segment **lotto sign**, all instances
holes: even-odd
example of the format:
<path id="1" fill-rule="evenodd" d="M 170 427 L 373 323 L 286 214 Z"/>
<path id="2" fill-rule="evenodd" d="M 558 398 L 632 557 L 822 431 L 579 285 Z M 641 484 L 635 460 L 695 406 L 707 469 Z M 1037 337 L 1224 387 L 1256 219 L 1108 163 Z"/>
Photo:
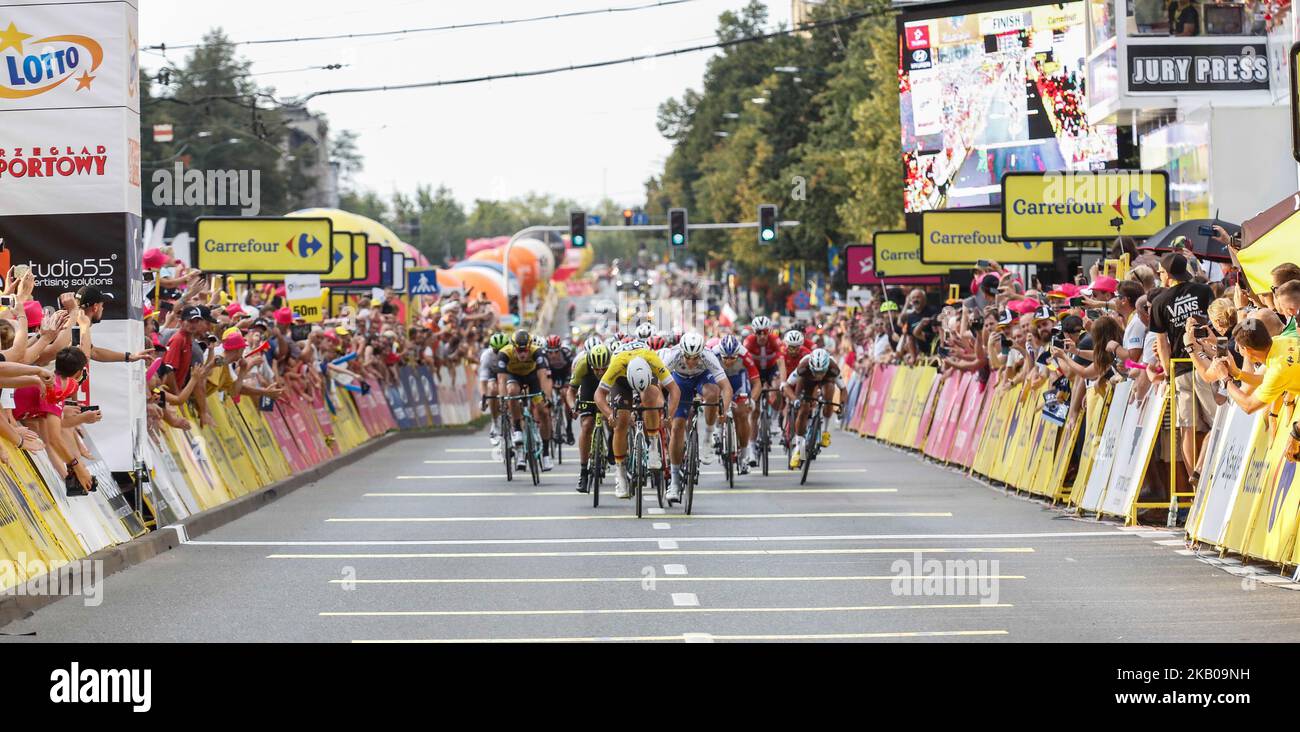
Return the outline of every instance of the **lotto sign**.
<path id="1" fill-rule="evenodd" d="M 234 273 L 327 274 L 334 268 L 334 253 L 332 223 L 329 218 L 267 218 L 237 217 L 233 218 L 200 218 L 197 223 L 197 267 L 207 272 L 218 273 Z"/>
<path id="2" fill-rule="evenodd" d="M 921 259 L 926 264 L 943 264 L 955 267 L 970 267 L 982 259 L 993 260 L 1003 264 L 1012 263 L 1051 263 L 1053 259 L 1053 248 L 1050 242 L 1037 241 L 1015 242 L 1007 241 L 1002 234 L 1002 216 L 999 211 L 963 210 L 927 211 L 922 214 Z"/>
<path id="3" fill-rule="evenodd" d="M 136 31 L 136 8 L 124 1 L 37 5 L 25 4 L 0 6 L 0 111 L 47 109 L 126 107 L 138 113 L 139 42 Z"/>
<path id="4" fill-rule="evenodd" d="M 1089 172 L 1006 173 L 1002 180 L 1002 235 L 1010 241 L 1108 239 L 1118 236 L 1150 237 L 1170 224 L 1168 176 L 1164 171 L 1105 171 Z"/>
<path id="5" fill-rule="evenodd" d="M 917 233 L 902 231 L 878 232 L 872 237 L 875 248 L 875 267 L 881 276 L 890 277 L 936 275 L 949 275 L 949 265 L 931 265 L 921 262 L 921 237 Z"/>

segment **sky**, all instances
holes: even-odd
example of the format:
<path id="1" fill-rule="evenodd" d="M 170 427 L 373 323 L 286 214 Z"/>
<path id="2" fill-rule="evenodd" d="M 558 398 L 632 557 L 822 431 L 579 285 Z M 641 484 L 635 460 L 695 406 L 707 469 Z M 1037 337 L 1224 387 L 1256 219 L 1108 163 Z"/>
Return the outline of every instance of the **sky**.
<path id="1" fill-rule="evenodd" d="M 531 193 L 550 193 L 593 205 L 607 195 L 621 205 L 644 201 L 644 181 L 659 171 L 671 147 L 655 128 L 657 104 L 690 88 L 699 90 L 706 62 L 714 50 L 645 62 L 520 80 L 503 80 L 464 86 L 317 97 L 308 108 L 327 114 L 332 130 L 356 130 L 365 167 L 355 183 L 383 194 L 413 191 L 418 184 L 447 185 L 463 204 L 479 198 L 504 199 Z M 678 5 L 506 26 L 453 30 L 394 37 L 239 46 L 262 85 L 273 85 L 279 98 L 286 99 L 325 89 L 453 79 L 612 59 L 713 42 L 719 13 L 744 6 L 746 0 L 694 0 Z M 487 21 L 647 4 L 653 0 L 484 0 L 472 3 L 419 0 L 227 0 L 218 4 L 184 0 L 142 0 L 139 17 L 141 46 L 190 44 L 218 25 L 235 41 L 386 30 Z M 770 24 L 790 23 L 790 4 L 784 0 L 770 0 Z M 348 65 L 344 70 L 268 73 L 339 63 Z M 155 51 L 140 55 L 146 69 L 157 69 L 165 60 Z M 169 50 L 166 57 L 178 64 L 188 51 Z"/>

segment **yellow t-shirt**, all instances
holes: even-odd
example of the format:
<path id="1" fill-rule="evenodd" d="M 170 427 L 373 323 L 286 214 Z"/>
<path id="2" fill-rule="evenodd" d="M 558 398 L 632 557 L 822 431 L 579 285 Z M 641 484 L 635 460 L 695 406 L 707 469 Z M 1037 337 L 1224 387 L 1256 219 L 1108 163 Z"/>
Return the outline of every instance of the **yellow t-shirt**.
<path id="1" fill-rule="evenodd" d="M 1264 375 L 1260 384 L 1252 393 L 1255 398 L 1264 403 L 1271 403 L 1285 392 L 1300 394 L 1300 338 L 1278 336 L 1274 339 L 1265 363 Z"/>
<path id="2" fill-rule="evenodd" d="M 612 388 L 620 378 L 625 378 L 628 366 L 632 360 L 638 357 L 644 358 L 650 367 L 653 375 L 662 384 L 666 384 L 672 380 L 671 374 L 662 361 L 654 351 L 647 348 L 625 351 L 614 355 L 601 381 L 601 388 Z"/>

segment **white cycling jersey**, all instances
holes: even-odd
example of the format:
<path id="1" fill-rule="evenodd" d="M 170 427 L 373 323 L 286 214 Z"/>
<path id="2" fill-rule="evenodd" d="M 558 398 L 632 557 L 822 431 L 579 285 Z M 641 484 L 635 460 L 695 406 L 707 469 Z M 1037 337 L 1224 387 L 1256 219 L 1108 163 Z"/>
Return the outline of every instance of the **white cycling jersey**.
<path id="1" fill-rule="evenodd" d="M 493 381 L 496 377 L 496 366 L 498 358 L 497 352 L 490 347 L 485 347 L 480 354 L 478 373 L 478 377 L 480 381 Z"/>
<path id="2" fill-rule="evenodd" d="M 712 352 L 708 350 L 703 351 L 694 365 L 688 365 L 687 358 L 679 345 L 661 352 L 661 359 L 670 372 L 685 377 L 695 377 L 708 371 L 717 383 L 726 379 L 726 374 L 718 357 Z"/>

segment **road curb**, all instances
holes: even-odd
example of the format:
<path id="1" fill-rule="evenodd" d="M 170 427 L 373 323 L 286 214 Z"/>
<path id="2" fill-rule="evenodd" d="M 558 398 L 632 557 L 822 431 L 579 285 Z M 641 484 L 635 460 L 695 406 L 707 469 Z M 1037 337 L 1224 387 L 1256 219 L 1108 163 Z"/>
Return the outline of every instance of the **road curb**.
<path id="1" fill-rule="evenodd" d="M 249 514 L 300 488 L 318 481 L 339 470 L 398 442 L 411 439 L 472 434 L 482 429 L 481 418 L 468 425 L 451 427 L 440 427 L 388 432 L 347 453 L 332 458 L 314 467 L 262 488 L 252 493 L 191 516 L 179 523 L 166 526 L 122 544 L 105 548 L 60 568 L 53 573 L 28 582 L 58 587 L 80 587 L 83 562 L 102 561 L 102 579 L 144 562 L 179 546 L 189 539 L 200 536 Z M 12 594 L 19 588 L 13 587 L 0 597 L 0 628 L 14 621 L 31 616 L 35 611 L 68 596 L 59 594 Z"/>

